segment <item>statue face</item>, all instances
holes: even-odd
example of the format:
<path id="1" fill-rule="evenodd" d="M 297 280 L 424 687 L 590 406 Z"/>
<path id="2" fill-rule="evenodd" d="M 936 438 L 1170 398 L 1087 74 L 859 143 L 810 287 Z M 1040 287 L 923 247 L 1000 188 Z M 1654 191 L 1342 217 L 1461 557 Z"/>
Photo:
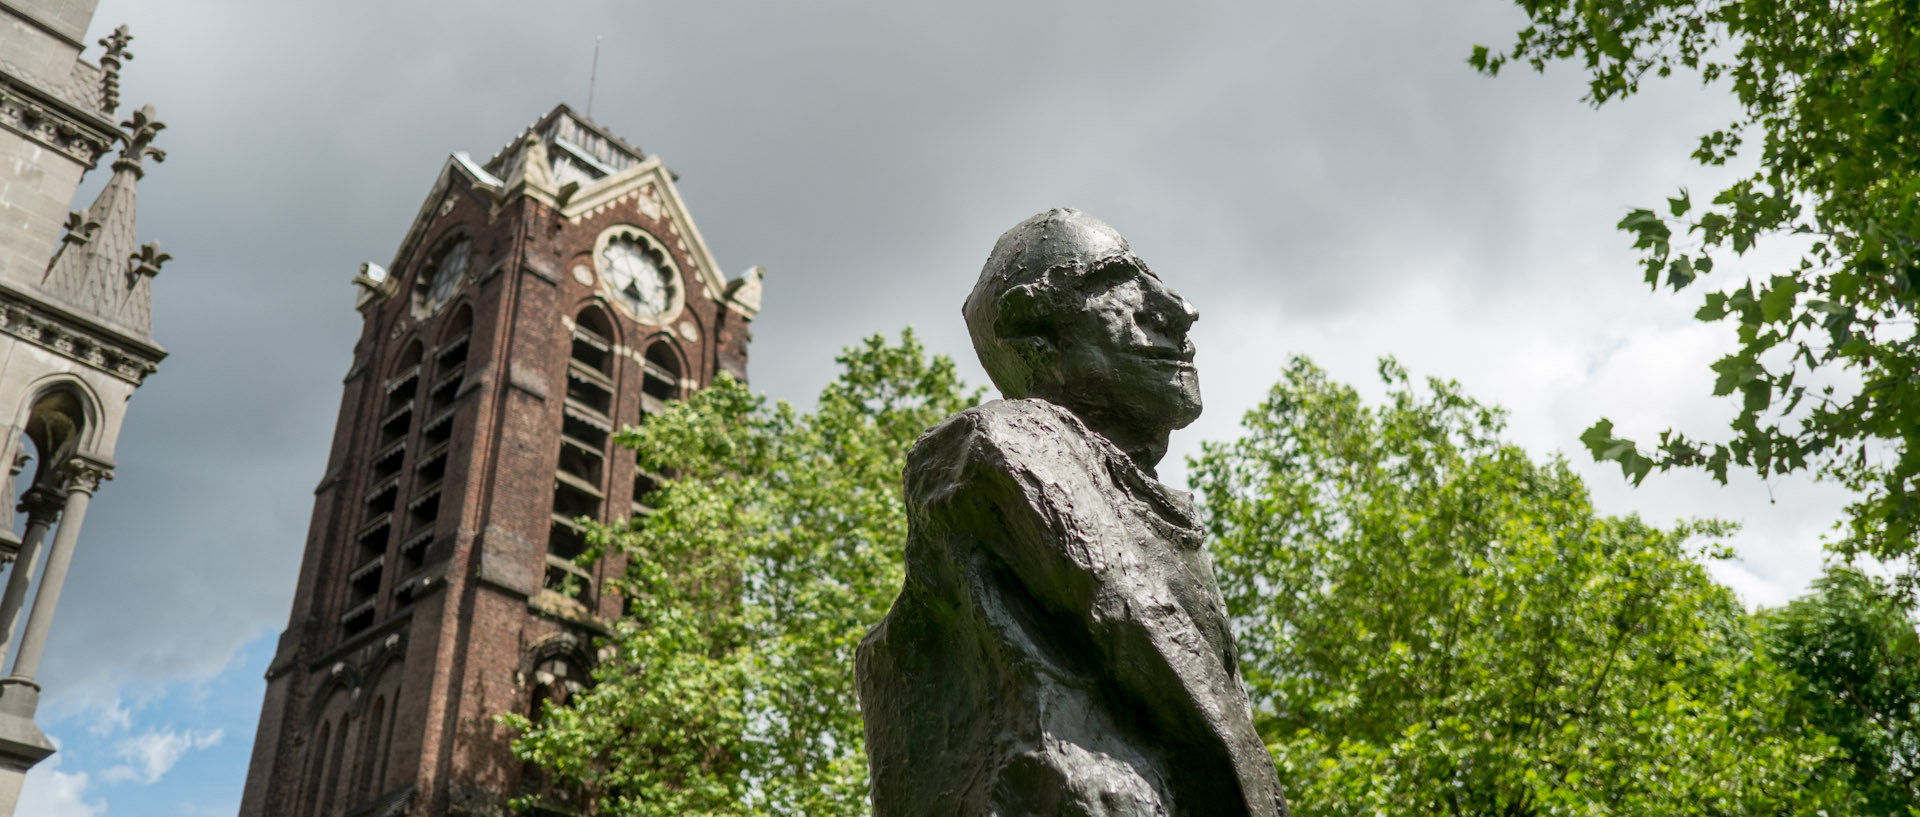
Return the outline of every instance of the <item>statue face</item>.
<path id="1" fill-rule="evenodd" d="M 1072 284 L 1082 307 L 1058 314 L 1055 329 L 1056 378 L 1049 397 L 1086 418 L 1119 424 L 1137 432 L 1162 433 L 1188 425 L 1200 415 L 1202 407 L 1189 328 L 1199 315 L 1192 305 L 1145 267 L 1129 250 L 1102 258 Z"/>

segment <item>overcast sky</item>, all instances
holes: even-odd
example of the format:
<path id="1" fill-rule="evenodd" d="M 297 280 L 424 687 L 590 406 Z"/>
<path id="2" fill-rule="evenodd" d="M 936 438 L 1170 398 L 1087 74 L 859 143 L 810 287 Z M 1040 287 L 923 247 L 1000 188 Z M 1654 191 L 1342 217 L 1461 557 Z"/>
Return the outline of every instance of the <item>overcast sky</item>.
<path id="1" fill-rule="evenodd" d="M 1510 409 L 1513 437 L 1541 456 L 1565 451 L 1606 512 L 1740 520 L 1739 562 L 1715 568 L 1750 604 L 1778 604 L 1805 589 L 1843 496 L 1797 478 L 1719 486 L 1698 475 L 1655 477 L 1633 490 L 1581 451 L 1576 435 L 1602 415 L 1642 438 L 1670 425 L 1713 437 L 1734 407 L 1709 395 L 1708 363 L 1732 348 L 1730 332 L 1690 320 L 1699 295 L 1650 294 L 1615 223 L 1629 206 L 1655 204 L 1684 183 L 1705 191 L 1734 171 L 1701 172 L 1686 159 L 1697 136 L 1731 116 L 1727 94 L 1676 80 L 1604 112 L 1583 106 L 1577 70 L 1480 78 L 1463 63 L 1473 44 L 1506 45 L 1522 18 L 1505 0 L 1133 4 L 1028 2 L 718 3 L 102 0 L 89 42 L 125 21 L 136 38 L 123 81 L 123 111 L 151 102 L 169 127 L 156 142 L 170 154 L 140 185 L 140 233 L 175 256 L 155 283 L 155 335 L 173 354 L 135 397 L 118 448 L 119 470 L 92 507 L 43 665 L 43 722 L 64 748 L 31 778 L 22 815 L 234 814 L 274 639 L 286 623 L 304 533 L 359 323 L 349 282 L 361 261 L 387 262 L 450 151 L 489 156 L 559 101 L 585 108 L 595 35 L 604 37 L 591 115 L 680 174 L 679 190 L 729 278 L 756 264 L 769 271 L 749 369 L 755 389 L 808 404 L 842 345 L 910 325 L 981 384 L 958 309 L 998 233 L 1028 215 L 1055 205 L 1077 206 L 1115 225 L 1148 263 L 1201 310 L 1194 332 L 1208 413 L 1176 438 L 1165 474 L 1177 485 L 1200 440 L 1229 438 L 1293 354 L 1304 354 L 1375 396 L 1374 359 L 1394 354 L 1416 375 L 1459 379 L 1470 394 Z M 1709 284 L 1724 287 L 1781 259 L 1766 255 L 1716 270 Z"/>

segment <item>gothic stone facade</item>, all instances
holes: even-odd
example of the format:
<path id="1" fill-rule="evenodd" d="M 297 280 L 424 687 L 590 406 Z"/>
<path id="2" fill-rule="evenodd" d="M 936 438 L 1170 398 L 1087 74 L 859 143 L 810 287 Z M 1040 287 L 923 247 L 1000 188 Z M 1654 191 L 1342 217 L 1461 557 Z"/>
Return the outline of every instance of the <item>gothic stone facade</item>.
<path id="1" fill-rule="evenodd" d="M 348 373 L 326 474 L 319 484 L 290 620 L 272 664 L 240 814 L 279 817 L 504 814 L 506 797 L 541 789 L 539 774 L 514 760 L 496 714 L 532 711 L 542 698 L 562 698 L 585 678 L 593 638 L 619 610 L 620 599 L 598 589 L 623 566 L 612 556 L 586 571 L 570 563 L 584 545 L 574 520 L 585 515 L 609 523 L 639 512 L 651 480 L 610 434 L 723 372 L 744 380 L 750 321 L 759 306 L 760 271 L 723 280 L 663 166 L 562 105 L 482 166 L 460 153 L 449 159 L 388 271 L 368 263 L 356 280 L 365 324 Z M 563 793 L 548 793 L 554 812 L 578 811 Z"/>
<path id="2" fill-rule="evenodd" d="M 4 595 L 0 595 L 0 666 L 12 662 L 0 684 L 0 815 L 12 814 L 26 771 L 54 750 L 33 721 L 41 691 L 35 676 L 90 499 L 112 472 L 115 445 L 130 397 L 166 354 L 151 333 L 151 284 L 167 257 L 155 244 L 137 245 L 135 186 L 144 173 L 143 161 L 164 158 L 151 144 L 161 126 L 149 105 L 116 126 L 120 67 L 131 58 L 125 26 L 102 40 L 97 66 L 79 58 L 94 11 L 94 0 L 8 0 L 0 3 L 0 429 L 0 476 L 8 502 L 19 495 L 26 528 L 17 534 L 18 515 L 0 527 L 0 562 L 10 563 Z M 68 211 L 82 178 L 118 143 L 125 145 L 111 164 L 112 174 L 87 210 Z M 17 653 L 6 652 L 15 633 L 22 630 Z M 46 565 L 33 592 L 30 580 L 39 564 Z"/>

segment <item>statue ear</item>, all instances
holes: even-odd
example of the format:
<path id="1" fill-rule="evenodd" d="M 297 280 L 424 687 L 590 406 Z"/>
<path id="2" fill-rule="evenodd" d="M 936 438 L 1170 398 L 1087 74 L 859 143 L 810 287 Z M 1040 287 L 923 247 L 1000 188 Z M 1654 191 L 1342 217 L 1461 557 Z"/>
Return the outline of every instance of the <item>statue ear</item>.
<path id="1" fill-rule="evenodd" d="M 1051 374 L 1056 367 L 1058 352 L 1052 325 L 1053 311 L 1040 286 L 1035 282 L 1008 289 L 998 297 L 994 328 L 1000 344 L 1019 361 L 1026 387 L 1022 391 L 1029 389 L 1037 382 L 1046 383 L 1052 380 Z"/>
<path id="2" fill-rule="evenodd" d="M 996 302 L 994 329 L 995 335 L 1003 340 L 1049 335 L 1052 312 L 1035 281 L 1010 288 L 999 295 Z"/>

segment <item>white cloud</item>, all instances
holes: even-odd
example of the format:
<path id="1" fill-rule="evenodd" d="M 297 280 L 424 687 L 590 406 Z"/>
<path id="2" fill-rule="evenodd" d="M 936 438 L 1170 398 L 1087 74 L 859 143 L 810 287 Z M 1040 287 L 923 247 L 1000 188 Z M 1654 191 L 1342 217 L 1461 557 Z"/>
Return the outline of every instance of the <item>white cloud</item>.
<path id="1" fill-rule="evenodd" d="M 94 703 L 91 707 L 92 722 L 88 728 L 93 734 L 103 736 L 131 728 L 132 711 L 121 701 L 117 693 L 110 693 L 101 701 Z"/>
<path id="2" fill-rule="evenodd" d="M 1549 297 L 1530 294 L 1459 296 L 1437 282 L 1446 276 L 1407 268 L 1393 275 L 1410 283 L 1378 295 L 1363 309 L 1281 318 L 1258 306 L 1222 305 L 1195 327 L 1208 414 L 1177 437 L 1162 474 L 1178 485 L 1186 479 L 1181 455 L 1197 454 L 1200 441 L 1235 438 L 1242 412 L 1260 402 L 1290 353 L 1302 352 L 1373 402 L 1383 393 L 1372 373 L 1376 357 L 1395 354 L 1417 380 L 1429 376 L 1459 380 L 1471 396 L 1509 409 L 1509 436 L 1540 458 L 1559 451 L 1586 482 L 1601 513 L 1636 514 L 1659 526 L 1684 518 L 1719 518 L 1743 524 L 1729 540 L 1737 559 L 1712 565 L 1713 574 L 1751 606 L 1776 606 L 1802 593 L 1822 567 L 1821 538 L 1841 512 L 1845 491 L 1798 474 L 1764 482 L 1747 473 L 1732 473 L 1726 487 L 1695 471 L 1653 475 L 1639 488 L 1628 486 L 1614 465 L 1593 462 L 1577 435 L 1601 416 L 1610 417 L 1624 435 L 1647 439 L 1671 425 L 1708 438 L 1724 427 L 1732 407 L 1726 399 L 1711 397 L 1703 372 L 1732 342 L 1726 331 L 1691 319 L 1689 304 L 1599 275 L 1567 277 L 1565 292 Z M 1594 315 L 1634 315 L 1630 319 L 1608 323 Z"/>
<path id="3" fill-rule="evenodd" d="M 108 769 L 101 777 L 110 782 L 136 781 L 145 784 L 157 783 L 189 750 L 208 748 L 218 744 L 224 736 L 224 730 L 188 731 L 177 732 L 170 728 L 164 731 L 153 731 L 121 741 L 115 753 L 128 762 Z"/>
<path id="4" fill-rule="evenodd" d="M 84 772 L 67 773 L 59 770 L 61 756 L 56 754 L 29 772 L 16 809 L 18 814 L 34 817 L 98 817 L 106 813 L 108 804 L 103 800 L 88 801 L 86 797 L 90 776 Z"/>

